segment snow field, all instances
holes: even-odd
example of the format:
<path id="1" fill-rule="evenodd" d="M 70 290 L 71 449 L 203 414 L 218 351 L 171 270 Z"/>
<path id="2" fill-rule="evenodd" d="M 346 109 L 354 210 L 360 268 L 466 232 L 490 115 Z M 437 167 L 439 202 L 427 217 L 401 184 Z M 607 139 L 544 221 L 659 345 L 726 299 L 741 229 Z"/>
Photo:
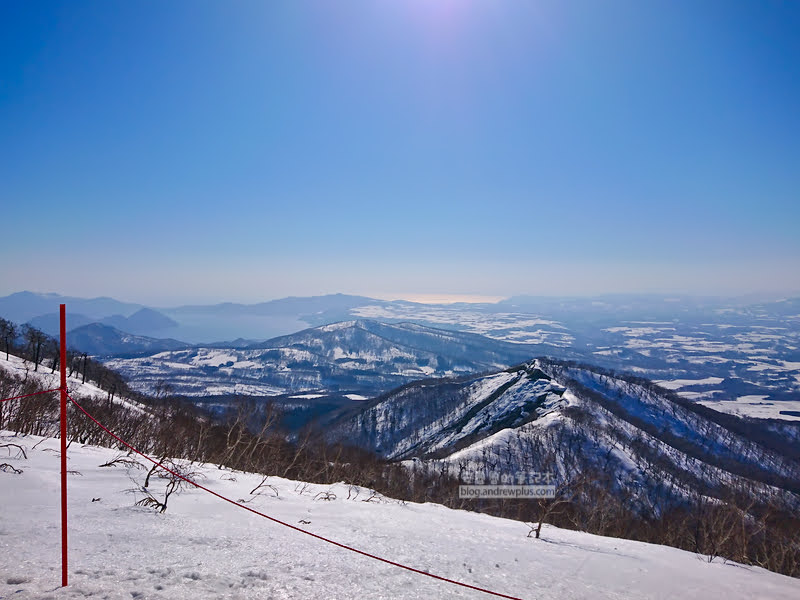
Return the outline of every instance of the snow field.
<path id="1" fill-rule="evenodd" d="M 146 476 L 142 469 L 98 466 L 121 455 L 115 450 L 71 444 L 69 458 L 70 587 L 60 588 L 59 461 L 58 440 L 1 433 L 0 444 L 19 443 L 29 454 L 26 461 L 12 449 L 0 448 L 0 460 L 23 470 L 23 474 L 0 473 L 0 599 L 54 598 L 248 598 L 492 598 L 487 594 L 453 586 L 354 554 L 291 530 L 233 506 L 195 488 L 171 497 L 165 514 L 133 505 L 142 496 L 133 492 Z M 357 548 L 437 574 L 523 598 L 595 599 L 694 598 L 731 600 L 736 598 L 795 599 L 800 593 L 800 581 L 757 568 L 714 561 L 672 548 L 545 527 L 541 541 L 526 537 L 529 529 L 524 523 L 426 504 L 403 503 L 386 498 L 371 498 L 371 491 L 343 485 L 313 485 L 274 477 L 254 496 L 249 494 L 262 477 L 206 465 L 187 465 L 201 484 L 274 517 Z M 157 478 L 150 486 L 157 498 L 167 482 Z"/>

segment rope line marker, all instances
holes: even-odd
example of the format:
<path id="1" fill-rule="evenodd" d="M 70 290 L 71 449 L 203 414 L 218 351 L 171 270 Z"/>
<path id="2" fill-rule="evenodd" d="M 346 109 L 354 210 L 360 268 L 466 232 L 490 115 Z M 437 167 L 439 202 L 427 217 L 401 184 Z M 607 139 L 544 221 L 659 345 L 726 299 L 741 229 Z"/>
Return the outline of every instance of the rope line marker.
<path id="1" fill-rule="evenodd" d="M 524 600 L 518 597 L 504 594 L 431 573 L 390 560 L 347 545 L 300 528 L 237 502 L 214 491 L 172 470 L 146 455 L 115 434 L 107 428 L 88 412 L 68 394 L 67 395 L 70 401 L 94 423 L 109 435 L 132 451 L 165 471 L 197 488 L 206 492 L 239 508 L 243 509 L 288 528 L 341 548 L 384 563 L 418 574 L 459 586 L 510 600 Z"/>
<path id="2" fill-rule="evenodd" d="M 0 402 L 4 402 L 14 400 L 25 398 L 42 394 L 61 391 L 62 387 L 41 391 L 29 394 L 22 395 L 4 399 L 0 399 Z"/>

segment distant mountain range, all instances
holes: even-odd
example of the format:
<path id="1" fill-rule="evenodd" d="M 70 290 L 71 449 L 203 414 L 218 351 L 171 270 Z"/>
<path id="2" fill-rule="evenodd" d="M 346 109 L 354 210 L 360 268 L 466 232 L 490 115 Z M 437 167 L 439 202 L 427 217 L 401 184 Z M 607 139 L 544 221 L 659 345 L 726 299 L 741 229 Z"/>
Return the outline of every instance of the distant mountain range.
<path id="1" fill-rule="evenodd" d="M 250 305 L 230 303 L 157 309 L 107 298 L 85 299 L 24 292 L 0 298 L 0 315 L 20 323 L 28 321 L 52 334 L 57 331 L 56 315 L 60 301 L 66 303 L 70 330 L 95 323 L 115 330 L 69 333 L 70 345 L 98 356 L 137 356 L 181 349 L 179 343 L 198 348 L 240 351 L 258 349 L 267 340 L 335 322 L 368 321 L 388 324 L 410 323 L 439 330 L 476 334 L 497 341 L 535 350 L 525 358 L 539 355 L 577 359 L 607 368 L 631 372 L 668 383 L 681 396 L 725 411 L 791 418 L 800 413 L 800 299 L 722 298 L 652 295 L 614 295 L 585 298 L 514 297 L 497 303 L 432 305 L 400 301 L 387 301 L 341 294 L 307 298 L 288 298 Z M 249 383 L 244 388 L 259 394 L 286 389 L 285 384 L 250 387 L 251 374 L 238 359 L 225 385 L 211 389 L 233 390 L 242 374 Z M 179 382 L 187 373 L 187 365 L 180 361 L 155 365 L 162 357 L 156 357 L 151 370 L 167 381 Z M 312 379 L 308 371 L 298 380 L 305 390 Z M 327 381 L 326 375 L 319 374 L 318 381 Z M 218 378 L 223 370 L 211 371 Z"/>
<path id="2" fill-rule="evenodd" d="M 80 327 L 91 324 L 103 325 L 130 334 L 138 335 L 153 334 L 178 326 L 177 322 L 162 314 L 152 309 L 142 308 L 128 317 L 118 314 L 97 319 L 78 313 L 70 313 L 67 318 L 68 331 L 71 332 Z M 59 331 L 59 313 L 50 313 L 29 319 L 28 323 L 52 336 L 57 336 Z M 100 354 L 109 354 L 115 351 L 104 351 L 96 352 L 82 348 L 82 350 Z"/>
<path id="3" fill-rule="evenodd" d="M 114 315 L 130 315 L 145 307 L 138 304 L 121 302 L 111 298 L 104 297 L 89 299 L 72 297 L 55 294 L 45 294 L 24 291 L 0 298 L 0 316 L 20 324 L 28 322 L 37 317 L 41 317 L 45 315 L 58 315 L 60 303 L 68 305 L 68 315 L 84 315 L 88 318 L 97 319 Z"/>
<path id="4" fill-rule="evenodd" d="M 67 304 L 68 329 L 94 323 L 107 325 L 128 333 L 152 337 L 174 338 L 188 343 L 209 345 L 236 338 L 254 341 L 267 339 L 296 332 L 312 325 L 325 324 L 351 318 L 350 311 L 358 306 L 383 305 L 384 301 L 358 296 L 339 294 L 315 297 L 292 297 L 254 304 L 223 303 L 212 305 L 195 305 L 166 308 L 146 307 L 142 305 L 122 302 L 109 298 L 86 299 L 50 294 L 20 292 L 0 298 L 0 316 L 20 324 L 29 323 L 52 335 L 58 334 L 58 320 L 59 304 Z"/>

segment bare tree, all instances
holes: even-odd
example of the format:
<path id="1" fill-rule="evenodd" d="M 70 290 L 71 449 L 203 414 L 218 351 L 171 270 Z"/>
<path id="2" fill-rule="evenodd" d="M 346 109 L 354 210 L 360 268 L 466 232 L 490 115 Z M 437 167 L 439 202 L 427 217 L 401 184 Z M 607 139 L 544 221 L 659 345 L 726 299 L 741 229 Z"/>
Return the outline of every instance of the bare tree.
<path id="1" fill-rule="evenodd" d="M 29 357 L 34 363 L 34 371 L 38 371 L 38 367 L 42 357 L 42 348 L 48 338 L 42 331 L 30 325 L 25 324 L 22 332 L 26 342 L 26 347 Z"/>
<path id="2" fill-rule="evenodd" d="M 6 360 L 9 360 L 9 349 L 18 335 L 18 331 L 16 325 L 12 322 L 6 319 L 0 318 L 0 337 L 2 337 L 5 346 L 6 356 Z"/>
<path id="3" fill-rule="evenodd" d="M 537 500 L 537 509 L 538 517 L 536 525 L 528 524 L 531 529 L 528 535 L 535 534 L 535 538 L 539 540 L 543 523 L 549 520 L 554 516 L 559 514 L 573 502 L 573 496 L 581 482 L 580 480 L 572 480 L 559 484 L 556 488 L 554 498 L 543 499 Z"/>
<path id="4" fill-rule="evenodd" d="M 173 393 L 173 389 L 172 385 L 167 382 L 163 379 L 159 379 L 155 384 L 154 393 L 154 397 L 160 400 L 165 399 Z"/>

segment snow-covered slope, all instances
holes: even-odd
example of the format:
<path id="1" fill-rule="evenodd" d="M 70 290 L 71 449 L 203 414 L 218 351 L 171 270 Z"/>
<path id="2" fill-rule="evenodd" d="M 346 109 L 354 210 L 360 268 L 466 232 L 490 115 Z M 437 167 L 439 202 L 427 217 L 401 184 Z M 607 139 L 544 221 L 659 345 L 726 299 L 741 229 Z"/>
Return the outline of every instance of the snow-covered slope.
<path id="1" fill-rule="evenodd" d="M 132 492 L 143 479 L 143 472 L 133 467 L 99 467 L 120 455 L 114 450 L 73 444 L 69 451 L 70 587 L 60 588 L 59 480 L 58 439 L 21 438 L 0 432 L 0 444 L 12 442 L 26 448 L 27 460 L 12 449 L 0 449 L 0 460 L 24 471 L 20 474 L 0 473 L 0 597 L 24 600 L 47 598 L 169 599 L 224 598 L 259 599 L 275 598 L 382 599 L 491 598 L 486 594 L 455 587 L 354 554 L 280 526 L 193 489 L 172 497 L 166 514 L 133 505 L 140 496 Z M 762 599 L 778 600 L 798 598 L 799 581 L 761 569 L 717 560 L 709 564 L 704 557 L 667 547 L 546 527 L 540 540 L 526 537 L 529 529 L 524 523 L 428 504 L 403 503 L 383 498 L 370 498 L 370 491 L 341 485 L 321 486 L 271 477 L 261 494 L 249 494 L 261 477 L 205 465 L 190 465 L 200 481 L 213 490 L 307 530 L 420 569 L 521 598 L 596 599 L 702 598 L 706 600 Z M 166 482 L 158 479 L 151 486 L 158 496 Z"/>
<path id="2" fill-rule="evenodd" d="M 34 370 L 34 364 L 12 354 L 7 356 L 3 352 L 0 356 L 0 396 L 10 397 L 42 390 L 55 390 L 61 387 L 61 374 L 57 371 L 53 372 L 49 366 L 40 363 L 38 370 Z M 74 399 L 99 401 L 106 407 L 119 407 L 123 409 L 121 413 L 133 413 L 147 419 L 153 418 L 153 407 L 119 394 L 111 394 L 90 382 L 84 383 L 82 377 L 77 375 L 67 378 L 67 391 Z M 46 434 L 55 433 L 58 428 L 59 411 L 58 392 L 36 397 L 46 403 L 38 408 L 39 429 L 33 430 L 37 433 Z M 23 407 L 28 400 L 7 403 L 0 407 L 0 416 L 7 427 L 13 427 L 8 420 L 15 410 L 14 406 Z"/>
<path id="3" fill-rule="evenodd" d="M 17 381 L 35 381 L 43 389 L 55 389 L 60 387 L 60 371 L 53 372 L 50 367 L 40 364 L 38 370 L 34 370 L 33 363 L 11 354 L 7 357 L 3 352 L 0 356 L 0 370 L 10 375 Z M 102 399 L 108 399 L 109 394 L 92 383 L 84 383 L 79 375 L 67 378 L 67 385 L 68 393 L 74 397 Z M 138 411 L 147 409 L 142 404 L 123 398 L 113 397 L 113 403 Z M 14 388 L 9 388 L 9 391 L 14 392 Z"/>

